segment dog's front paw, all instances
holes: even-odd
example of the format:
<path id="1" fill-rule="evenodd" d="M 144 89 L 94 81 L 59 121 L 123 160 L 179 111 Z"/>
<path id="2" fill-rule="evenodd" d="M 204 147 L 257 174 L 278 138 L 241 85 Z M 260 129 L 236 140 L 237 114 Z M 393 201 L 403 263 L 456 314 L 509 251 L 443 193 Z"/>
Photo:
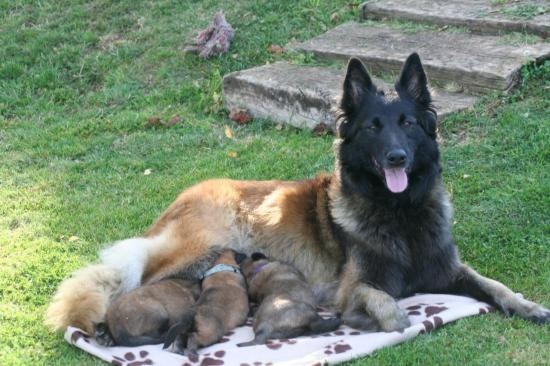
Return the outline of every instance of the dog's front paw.
<path id="1" fill-rule="evenodd" d="M 525 299 L 522 295 L 518 293 L 511 300 L 506 302 L 502 301 L 500 305 L 503 312 L 508 315 L 515 315 L 538 324 L 550 324 L 550 310 L 537 303 Z"/>
<path id="2" fill-rule="evenodd" d="M 536 304 L 533 305 L 535 305 L 527 315 L 526 318 L 527 319 L 541 325 L 546 324 L 550 324 L 550 310 L 547 309 L 540 305 Z"/>
<path id="3" fill-rule="evenodd" d="M 410 326 L 411 324 L 406 312 L 400 308 L 396 304 L 392 309 L 388 309 L 388 311 L 381 317 L 378 320 L 379 325 L 382 330 L 386 332 L 400 331 Z"/>

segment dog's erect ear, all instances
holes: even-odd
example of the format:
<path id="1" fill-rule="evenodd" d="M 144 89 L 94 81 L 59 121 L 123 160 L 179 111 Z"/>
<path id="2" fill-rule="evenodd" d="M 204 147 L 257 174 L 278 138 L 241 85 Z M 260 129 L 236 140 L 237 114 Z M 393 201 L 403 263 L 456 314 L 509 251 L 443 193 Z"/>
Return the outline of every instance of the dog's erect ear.
<path id="1" fill-rule="evenodd" d="M 376 95 L 377 89 L 362 62 L 357 58 L 351 58 L 348 64 L 347 71 L 343 86 L 343 93 L 340 105 L 341 115 L 339 116 L 338 131 L 339 136 L 345 139 L 353 135 L 354 127 L 352 121 L 354 115 L 359 109 L 362 103 L 368 95 Z"/>
<path id="2" fill-rule="evenodd" d="M 376 87 L 373 83 L 363 63 L 357 58 L 351 58 L 348 64 L 347 71 L 343 87 L 343 94 L 341 102 L 341 109 L 349 116 L 355 112 L 362 102 L 364 97 L 370 93 L 376 93 Z"/>
<path id="3" fill-rule="evenodd" d="M 421 63 L 418 53 L 412 53 L 406 60 L 399 79 L 395 84 L 395 88 L 401 99 L 412 99 L 420 108 L 424 113 L 423 118 L 419 121 L 427 134 L 434 139 L 436 138 L 436 128 L 437 115 L 432 103 L 431 95 L 429 91 L 427 78 Z"/>
<path id="4" fill-rule="evenodd" d="M 406 60 L 402 69 L 400 77 L 395 86 L 397 92 L 402 98 L 405 94 L 419 104 L 427 107 L 431 105 L 431 98 L 428 86 L 427 78 L 421 63 L 419 55 L 416 53 L 412 53 Z"/>
<path id="5" fill-rule="evenodd" d="M 267 259 L 267 257 L 262 253 L 256 252 L 251 254 L 251 258 L 254 262 L 255 261 L 263 259 Z"/>

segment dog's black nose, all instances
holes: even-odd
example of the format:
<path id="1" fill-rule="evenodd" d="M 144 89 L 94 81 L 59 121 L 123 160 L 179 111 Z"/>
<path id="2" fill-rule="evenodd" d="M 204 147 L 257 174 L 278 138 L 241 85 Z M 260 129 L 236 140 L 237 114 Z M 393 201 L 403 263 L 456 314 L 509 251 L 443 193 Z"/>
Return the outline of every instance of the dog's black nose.
<path id="1" fill-rule="evenodd" d="M 402 149 L 393 149 L 386 154 L 386 157 L 389 164 L 393 166 L 400 166 L 406 163 L 407 156 L 406 152 Z"/>

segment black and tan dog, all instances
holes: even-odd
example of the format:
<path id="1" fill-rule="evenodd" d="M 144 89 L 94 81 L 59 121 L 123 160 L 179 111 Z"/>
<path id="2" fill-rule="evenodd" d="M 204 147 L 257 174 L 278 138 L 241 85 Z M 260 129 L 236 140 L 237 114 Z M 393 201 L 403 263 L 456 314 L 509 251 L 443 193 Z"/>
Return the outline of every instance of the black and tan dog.
<path id="1" fill-rule="evenodd" d="M 343 93 L 338 112 L 337 138 L 334 145 L 336 161 L 334 174 L 296 182 L 213 180 L 200 183 L 184 191 L 141 238 L 130 239 L 116 244 L 102 254 L 101 263 L 81 270 L 61 285 L 47 313 L 47 322 L 54 329 L 63 329 L 70 324 L 92 332 L 96 324 L 104 321 L 107 306 L 119 292 L 180 273 L 197 276 L 197 264 L 216 249 L 228 247 L 250 253 L 260 251 L 277 260 L 289 262 L 303 272 L 309 283 L 317 287 L 338 282 L 338 292 L 330 295 L 343 315 L 343 322 L 355 327 L 372 328 L 392 331 L 409 326 L 407 315 L 397 306 L 396 299 L 420 292 L 465 294 L 490 303 L 502 312 L 545 324 L 550 322 L 550 311 L 535 303 L 522 298 L 502 284 L 482 276 L 461 262 L 452 235 L 452 207 L 442 181 L 436 133 L 436 118 L 425 74 L 418 55 L 413 54 L 407 58 L 393 93 L 382 94 L 373 83 L 363 64 L 357 59 L 350 60 L 343 86 Z"/>
<path id="2" fill-rule="evenodd" d="M 239 347 L 265 344 L 268 339 L 290 338 L 333 331 L 341 325 L 341 320 L 336 318 L 324 319 L 316 312 L 316 301 L 312 290 L 301 272 L 291 265 L 278 261 L 270 261 L 262 253 L 253 253 L 251 257 L 242 263 L 241 268 L 246 278 L 248 286 L 250 299 L 260 305 L 254 313 L 253 326 L 255 337 L 252 341 L 238 344 Z"/>
<path id="3" fill-rule="evenodd" d="M 140 287 L 128 293 L 118 297 L 108 308 L 106 316 L 106 324 L 96 329 L 96 336 L 98 343 L 107 346 L 117 345 L 122 346 L 138 346 L 148 344 L 165 343 L 165 337 L 170 327 L 179 322 L 192 322 L 194 314 L 194 306 L 200 292 L 199 282 L 195 280 L 173 279 L 166 279 L 153 284 Z"/>
<path id="4" fill-rule="evenodd" d="M 238 262 L 245 256 L 232 250 L 224 250 L 211 269 L 206 272 L 203 277 L 201 294 L 196 304 L 196 312 L 194 318 L 194 331 L 189 334 L 190 322 L 186 319 L 169 330 L 164 346 L 173 352 L 196 356 L 198 347 L 204 347 L 215 343 L 221 339 L 226 332 L 242 324 L 246 321 L 249 311 L 249 305 L 245 279 L 239 268 Z"/>

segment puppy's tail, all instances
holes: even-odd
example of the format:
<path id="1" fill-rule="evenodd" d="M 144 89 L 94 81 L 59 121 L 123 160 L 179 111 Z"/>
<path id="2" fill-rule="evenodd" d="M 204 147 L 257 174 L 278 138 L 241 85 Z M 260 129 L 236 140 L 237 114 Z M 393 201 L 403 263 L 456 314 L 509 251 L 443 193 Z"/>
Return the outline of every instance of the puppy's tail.
<path id="1" fill-rule="evenodd" d="M 167 348 L 175 342 L 177 337 L 181 334 L 185 334 L 188 333 L 193 325 L 194 321 L 195 311 L 196 313 L 194 306 L 190 311 L 186 313 L 182 319 L 171 327 L 164 338 L 164 342 L 163 349 Z"/>
<path id="2" fill-rule="evenodd" d="M 118 242 L 100 254 L 101 262 L 98 264 L 90 265 L 73 273 L 71 277 L 62 282 L 46 312 L 45 323 L 52 331 L 63 331 L 69 326 L 75 326 L 93 336 L 96 324 L 104 322 L 106 312 L 109 305 L 114 298 L 139 286 L 148 256 L 150 247 L 154 244 L 155 239 L 139 238 L 133 238 Z"/>
<path id="3" fill-rule="evenodd" d="M 332 318 L 324 319 L 319 316 L 319 318 L 313 321 L 309 326 L 310 331 L 306 333 L 309 335 L 330 332 L 339 328 L 342 323 L 341 319 L 337 318 Z"/>

